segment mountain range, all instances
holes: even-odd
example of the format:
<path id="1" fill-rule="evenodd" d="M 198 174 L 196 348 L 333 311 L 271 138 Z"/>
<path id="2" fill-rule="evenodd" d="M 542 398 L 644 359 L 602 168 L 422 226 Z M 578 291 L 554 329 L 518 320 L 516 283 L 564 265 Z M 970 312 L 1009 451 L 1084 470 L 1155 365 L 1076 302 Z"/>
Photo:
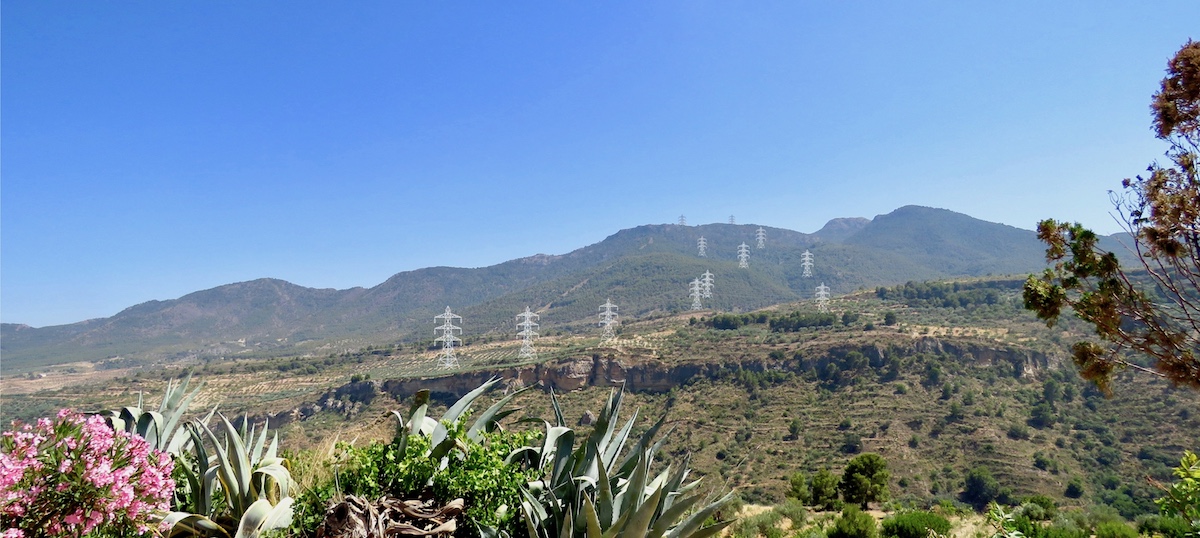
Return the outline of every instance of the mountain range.
<path id="1" fill-rule="evenodd" d="M 398 273 L 375 287 L 338 290 L 309 288 L 270 278 L 224 285 L 171 300 L 146 302 L 128 308 L 111 317 L 39 328 L 14 323 L 0 325 L 0 347 L 6 372 L 22 372 L 65 362 L 92 361 L 115 365 L 198 358 L 275 356 L 329 353 L 379 344 L 432 339 L 433 317 L 449 306 L 462 316 L 466 338 L 513 333 L 513 317 L 527 306 L 541 315 L 542 330 L 585 331 L 595 326 L 598 306 L 610 298 L 624 317 L 690 309 L 689 283 L 707 270 L 716 275 L 713 296 L 703 307 L 726 311 L 743 311 L 812 298 L 816 285 L 824 283 L 836 295 L 872 287 L 913 281 L 1036 272 L 1045 266 L 1044 249 L 1032 231 L 984 221 L 943 209 L 907 206 L 874 218 L 837 218 L 812 234 L 765 226 L 764 248 L 756 245 L 757 224 L 645 225 L 620 231 L 599 242 L 562 255 L 540 254 L 481 268 L 434 267 Z M 813 276 L 804 277 L 800 258 L 806 250 L 814 254 Z M 749 248 L 749 268 L 739 268 L 737 250 L 744 242 Z M 1114 236 L 1101 244 L 1116 252 L 1122 251 Z M 697 243 L 704 236 L 707 256 L 699 257 Z"/>

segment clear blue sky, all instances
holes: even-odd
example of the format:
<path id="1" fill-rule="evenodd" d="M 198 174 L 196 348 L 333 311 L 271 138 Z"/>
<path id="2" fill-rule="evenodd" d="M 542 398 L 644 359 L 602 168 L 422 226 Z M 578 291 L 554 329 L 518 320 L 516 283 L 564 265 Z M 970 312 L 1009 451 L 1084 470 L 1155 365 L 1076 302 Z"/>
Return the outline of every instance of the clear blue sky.
<path id="1" fill-rule="evenodd" d="M 1031 230 L 1040 218 L 1074 219 L 1105 233 L 1116 232 L 1107 193 L 1160 157 L 1165 147 L 1150 134 L 1148 104 L 1169 58 L 1189 37 L 1200 39 L 1200 2 L 837 2 L 833 1 L 735 2 L 81 2 L 6 0 L 2 9 L 0 319 L 42 327 L 113 315 L 127 306 L 238 281 L 270 276 L 313 287 L 375 286 L 396 272 L 437 265 L 478 267 L 537 253 L 559 254 L 600 240 L 619 229 L 686 218 L 692 224 L 737 220 L 811 233 L 834 217 L 874 216 L 907 204 L 932 205 Z"/>

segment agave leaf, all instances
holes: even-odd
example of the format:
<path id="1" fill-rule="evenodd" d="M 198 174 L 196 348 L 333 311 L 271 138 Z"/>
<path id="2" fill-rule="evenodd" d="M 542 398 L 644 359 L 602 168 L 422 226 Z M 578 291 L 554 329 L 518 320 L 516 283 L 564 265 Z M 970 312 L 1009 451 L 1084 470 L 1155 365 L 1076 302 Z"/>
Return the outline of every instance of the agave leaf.
<path id="1" fill-rule="evenodd" d="M 253 446 L 250 451 L 249 458 L 250 463 L 253 467 L 261 460 L 264 449 L 269 422 L 264 422 L 261 432 L 256 441 L 254 439 L 253 430 L 251 430 L 250 440 L 254 441 Z"/>
<path id="2" fill-rule="evenodd" d="M 573 474 L 576 476 L 585 476 L 594 480 L 598 479 L 598 467 L 600 467 L 599 454 L 599 449 L 592 438 L 589 437 L 582 448 L 581 456 L 576 458 Z"/>
<path id="3" fill-rule="evenodd" d="M 408 424 L 409 430 L 409 435 L 417 435 L 421 433 L 423 429 L 428 408 L 428 403 L 417 406 L 411 414 L 410 420 Z"/>
<path id="4" fill-rule="evenodd" d="M 602 538 L 602 533 L 596 509 L 590 498 L 584 495 L 584 505 L 581 511 L 585 518 L 586 526 L 586 538 Z"/>
<path id="5" fill-rule="evenodd" d="M 647 538 L 659 538 L 687 512 L 691 506 L 703 497 L 703 494 L 698 494 L 673 502 L 670 508 L 662 511 L 647 536 Z"/>
<path id="6" fill-rule="evenodd" d="M 459 418 L 478 397 L 489 390 L 502 380 L 498 377 L 492 377 L 491 379 L 468 393 L 462 397 L 451 406 L 442 417 L 442 421 L 452 424 L 457 422 Z"/>
<path id="7" fill-rule="evenodd" d="M 174 511 L 168 513 L 164 518 L 162 523 L 168 527 L 167 536 L 208 536 L 217 533 L 225 537 L 229 537 L 228 531 L 203 515 Z"/>
<path id="8" fill-rule="evenodd" d="M 567 425 L 557 398 L 552 388 L 550 392 L 552 406 L 556 420 L 556 426 L 561 427 L 566 427 Z"/>
<path id="9" fill-rule="evenodd" d="M 598 469 L 598 475 L 596 495 L 597 508 L 599 519 L 604 526 L 611 526 L 614 518 L 614 500 L 610 480 L 604 467 L 600 466 Z"/>
<path id="10" fill-rule="evenodd" d="M 282 499 L 278 504 L 273 505 L 265 499 L 260 499 L 251 504 L 242 516 L 239 523 L 237 533 L 234 538 L 256 538 L 262 531 L 286 527 L 291 524 L 293 512 L 292 507 L 293 499 L 289 498 Z"/>
<path id="11" fill-rule="evenodd" d="M 187 450 L 192 443 L 201 443 L 200 438 L 189 434 L 184 435 L 182 430 L 178 430 L 172 437 L 165 451 L 173 455 L 178 455 Z M 198 423 L 207 425 L 217 412 L 218 406 L 214 406 L 204 418 L 198 421 Z"/>
<path id="12" fill-rule="evenodd" d="M 282 459 L 277 457 L 278 447 L 278 435 L 274 434 L 272 437 L 272 441 L 267 449 L 266 453 L 260 461 L 261 462 L 273 461 L 277 459 Z"/>
<path id="13" fill-rule="evenodd" d="M 712 534 L 697 535 L 697 531 L 703 523 L 709 517 L 722 506 L 729 502 L 734 497 L 734 492 L 729 492 L 724 496 L 703 508 L 693 513 L 682 523 L 674 528 L 667 534 L 667 538 L 694 538 L 697 536 L 708 536 Z M 731 521 L 716 524 L 700 531 L 705 532 L 719 526 L 723 528 L 733 521 Z"/>
<path id="14" fill-rule="evenodd" d="M 178 436 L 178 428 L 183 415 L 187 412 L 193 399 L 197 396 L 205 384 L 201 382 L 196 389 L 188 394 L 187 390 L 193 373 L 189 372 L 182 381 L 169 383 L 158 411 L 166 419 L 161 430 L 167 445 L 158 447 L 172 453 L 170 449 L 175 446 L 175 440 Z"/>
<path id="15" fill-rule="evenodd" d="M 643 502 L 641 504 L 627 522 L 622 532 L 630 536 L 637 536 L 642 537 L 646 536 L 649 526 L 656 512 L 661 498 L 664 491 L 660 488 L 655 490 L 653 494 Z"/>
<path id="16" fill-rule="evenodd" d="M 525 501 L 521 503 L 521 509 L 523 514 L 528 534 L 531 538 L 537 538 L 542 537 L 542 533 L 540 533 L 534 523 L 535 517 L 531 509 L 532 507 L 536 506 L 540 508 L 540 503 L 536 499 L 532 501 Z"/>
<path id="17" fill-rule="evenodd" d="M 615 438 L 609 441 L 604 448 L 602 456 L 602 463 L 606 470 L 611 471 L 616 458 L 624 447 L 627 439 L 638 416 L 638 410 L 635 410 L 632 416 Z"/>
<path id="18" fill-rule="evenodd" d="M 621 500 L 617 502 L 621 509 L 623 518 L 626 512 L 633 512 L 640 505 L 645 493 L 645 489 L 648 471 L 649 463 L 647 454 L 639 454 L 636 467 L 620 496 Z"/>
<path id="19" fill-rule="evenodd" d="M 724 529 L 737 521 L 735 518 L 730 520 L 722 521 L 694 532 L 685 538 L 708 538 L 720 534 Z"/>
<path id="20" fill-rule="evenodd" d="M 638 460 L 654 438 L 666 420 L 666 413 L 659 418 L 659 420 L 640 437 L 638 443 L 630 450 L 621 464 L 618 471 L 615 475 L 619 477 L 624 477 L 629 476 Z"/>
<path id="21" fill-rule="evenodd" d="M 449 431 L 445 424 L 439 421 L 434 424 L 432 432 L 430 436 L 431 441 L 430 444 L 431 447 L 436 447 L 443 443 L 447 438 L 449 434 Z"/>
<path id="22" fill-rule="evenodd" d="M 496 418 L 502 409 L 518 395 L 535 387 L 531 385 L 509 393 L 487 409 L 473 424 L 469 429 L 467 433 L 467 437 L 472 440 L 477 441 L 481 440 L 483 432 L 490 431 L 492 424 L 499 418 Z"/>
<path id="23" fill-rule="evenodd" d="M 553 461 L 550 477 L 551 487 L 559 483 L 560 477 L 567 468 L 574 442 L 574 431 L 566 427 L 557 426 L 551 428 L 547 431 L 542 450 L 542 468 Z"/>

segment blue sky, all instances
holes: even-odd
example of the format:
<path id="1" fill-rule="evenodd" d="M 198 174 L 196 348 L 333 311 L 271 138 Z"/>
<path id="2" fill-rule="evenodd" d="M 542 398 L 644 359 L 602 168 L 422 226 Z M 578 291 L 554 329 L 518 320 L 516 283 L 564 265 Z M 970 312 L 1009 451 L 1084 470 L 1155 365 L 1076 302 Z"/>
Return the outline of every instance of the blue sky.
<path id="1" fill-rule="evenodd" d="M 142 301 L 168 299 L 226 283 L 271 276 L 314 288 L 372 287 L 396 272 L 437 265 L 478 267 L 537 253 L 560 254 L 600 240 L 619 229 L 686 218 L 692 224 L 737 220 L 811 233 L 833 217 L 874 216 L 907 204 L 932 205 L 1031 230 L 1042 217 L 1076 220 L 1105 233 L 1118 231 L 1106 193 L 1162 155 L 1166 147 L 1150 135 L 1148 105 L 1169 57 L 1189 38 L 1200 39 L 1200 3 L 1194 2 L 748 2 L 77 2 L 8 0 L 0 14 L 0 319 L 43 326 L 108 316 Z"/>

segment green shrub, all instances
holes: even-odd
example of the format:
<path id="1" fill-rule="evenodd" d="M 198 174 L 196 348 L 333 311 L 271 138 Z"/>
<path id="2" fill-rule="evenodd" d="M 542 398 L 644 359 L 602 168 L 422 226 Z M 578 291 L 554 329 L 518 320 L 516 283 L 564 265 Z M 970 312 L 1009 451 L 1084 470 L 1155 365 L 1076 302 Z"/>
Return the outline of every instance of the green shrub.
<path id="1" fill-rule="evenodd" d="M 1095 538 L 1137 538 L 1137 532 L 1134 528 L 1123 522 L 1106 522 L 1098 525 L 1095 529 Z"/>
<path id="2" fill-rule="evenodd" d="M 1149 536 L 1159 535 L 1165 538 L 1186 538 L 1191 529 L 1191 526 L 1184 518 L 1176 516 L 1171 517 L 1154 514 L 1139 517 L 1137 521 L 1137 530 L 1139 534 Z"/>
<path id="3" fill-rule="evenodd" d="M 998 497 L 1000 493 L 1000 487 L 998 482 L 987 468 L 978 467 L 971 470 L 967 475 L 962 496 L 964 501 L 980 509 Z"/>
<path id="4" fill-rule="evenodd" d="M 932 513 L 923 511 L 914 511 L 894 515 L 882 520 L 882 536 L 889 538 L 927 538 L 931 530 L 940 535 L 946 535 L 951 527 L 949 521 L 942 517 Z"/>
<path id="5" fill-rule="evenodd" d="M 772 538 L 776 536 L 782 537 L 782 531 L 778 528 L 778 524 L 781 520 L 783 516 L 775 511 L 766 511 L 753 516 L 747 517 L 741 520 L 732 534 L 736 538 L 750 538 L 763 537 Z"/>
<path id="6" fill-rule="evenodd" d="M 836 521 L 833 528 L 827 532 L 827 538 L 877 538 L 878 530 L 874 520 L 871 516 L 863 512 L 858 507 L 850 506 L 843 510 L 841 516 Z"/>
<path id="7" fill-rule="evenodd" d="M 804 507 L 803 503 L 796 499 L 787 499 L 781 504 L 775 506 L 773 510 L 792 522 L 792 528 L 797 529 L 804 524 L 807 516 L 807 512 Z"/>

